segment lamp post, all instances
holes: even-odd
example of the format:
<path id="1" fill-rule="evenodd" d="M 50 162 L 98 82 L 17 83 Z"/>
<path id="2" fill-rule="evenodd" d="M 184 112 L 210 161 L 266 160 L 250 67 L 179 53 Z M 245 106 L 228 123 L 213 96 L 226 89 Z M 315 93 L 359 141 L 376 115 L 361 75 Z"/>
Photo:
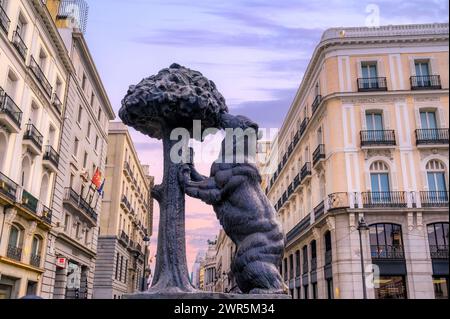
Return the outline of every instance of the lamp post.
<path id="1" fill-rule="evenodd" d="M 146 234 L 143 239 L 145 248 L 144 253 L 144 258 L 143 271 L 143 275 L 141 289 L 143 291 L 147 290 L 146 289 L 147 282 L 146 273 L 147 257 L 147 253 L 150 242 L 150 236 L 149 238 Z"/>
<path id="2" fill-rule="evenodd" d="M 367 299 L 366 285 L 365 278 L 364 258 L 363 255 L 362 235 L 362 231 L 364 230 L 368 230 L 369 228 L 365 221 L 363 217 L 361 217 L 358 222 L 358 227 L 357 227 L 359 235 L 360 247 L 361 270 L 362 283 L 363 287 L 363 299 Z"/>

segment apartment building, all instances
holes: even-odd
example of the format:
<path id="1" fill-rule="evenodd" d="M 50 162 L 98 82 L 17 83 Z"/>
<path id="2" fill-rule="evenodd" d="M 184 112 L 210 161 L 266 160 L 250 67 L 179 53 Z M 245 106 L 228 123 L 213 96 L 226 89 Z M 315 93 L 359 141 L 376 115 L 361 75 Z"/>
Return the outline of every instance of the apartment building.
<path id="1" fill-rule="evenodd" d="M 212 292 L 216 292 L 216 285 L 218 278 L 216 268 L 216 256 L 217 250 L 216 252 L 217 239 L 215 240 L 208 240 L 208 248 L 205 254 L 205 257 L 202 262 L 200 268 L 200 278 L 199 289 L 203 291 Z"/>
<path id="2" fill-rule="evenodd" d="M 277 148 L 273 148 L 271 158 L 279 158 L 276 172 L 266 179 L 266 192 L 276 209 L 286 235 L 286 248 L 281 270 L 293 298 L 374 298 L 448 298 L 448 232 L 449 210 L 448 205 L 449 133 L 449 80 L 448 65 L 449 31 L 447 22 L 433 24 L 386 26 L 371 28 L 335 28 L 326 30 L 313 54 L 300 86 L 279 133 Z M 365 288 L 362 278 L 368 279 Z"/>
<path id="3" fill-rule="evenodd" d="M 102 203 L 100 193 L 92 181 L 97 171 L 104 179 L 109 121 L 115 118 L 112 107 L 84 37 L 84 18 L 87 14 L 85 1 L 68 1 L 50 0 L 46 3 L 49 12 L 64 42 L 66 51 L 71 61 L 72 69 L 68 81 L 66 103 L 60 143 L 60 157 L 52 204 L 55 227 L 52 229 L 46 256 L 45 271 L 43 275 L 42 296 L 46 298 L 63 299 L 83 299 L 92 297 L 95 265 L 97 256 L 97 244 L 99 228 L 99 219 Z M 79 16 L 68 15 L 67 8 L 77 4 Z"/>
<path id="4" fill-rule="evenodd" d="M 217 279 L 215 285 L 215 291 L 217 292 L 232 293 L 238 291 L 237 283 L 231 268 L 236 252 L 236 245 L 232 241 L 225 233 L 223 229 L 221 229 L 217 238 L 216 253 L 215 261 L 216 263 L 215 267 L 216 269 Z"/>
<path id="5" fill-rule="evenodd" d="M 51 234 L 55 221 L 52 205 L 53 192 L 59 165 L 59 142 L 62 132 L 65 97 L 72 65 L 65 51 L 64 43 L 42 1 L 34 0 L 0 0 L 0 226 L 0 298 L 19 298 L 25 295 L 40 295 L 45 269 L 45 259 Z"/>
<path id="6" fill-rule="evenodd" d="M 103 199 L 103 207 L 100 219 L 100 231 L 98 243 L 98 255 L 95 274 L 94 287 L 94 298 L 103 299 L 121 299 L 122 295 L 138 292 L 145 289 L 147 281 L 146 269 L 148 269 L 147 261 L 150 256 L 148 249 L 152 233 L 153 203 L 151 196 L 151 191 L 154 182 L 149 173 L 149 166 L 141 164 L 127 127 L 122 122 L 111 122 L 108 138 L 108 151 L 106 171 L 105 195 Z"/>

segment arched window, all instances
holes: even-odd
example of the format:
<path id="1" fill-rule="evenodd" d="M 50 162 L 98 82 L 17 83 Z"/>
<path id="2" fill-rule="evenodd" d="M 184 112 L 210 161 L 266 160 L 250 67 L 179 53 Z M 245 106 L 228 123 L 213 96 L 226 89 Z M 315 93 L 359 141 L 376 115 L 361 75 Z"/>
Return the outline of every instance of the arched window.
<path id="1" fill-rule="evenodd" d="M 404 255 L 402 235 L 402 230 L 400 225 L 387 223 L 382 223 L 378 224 L 374 224 L 370 226 L 370 236 L 371 254 L 373 259 L 404 259 Z"/>
<path id="2" fill-rule="evenodd" d="M 41 238 L 36 235 L 33 238 L 32 243 L 30 260 L 30 264 L 37 267 L 40 267 L 41 262 L 42 242 Z"/>
<path id="3" fill-rule="evenodd" d="M 45 204 L 48 204 L 47 199 L 48 195 L 49 183 L 49 178 L 47 174 L 44 174 L 42 178 L 41 186 L 40 191 L 40 195 L 39 199 Z"/>
<path id="4" fill-rule="evenodd" d="M 445 166 L 441 161 L 437 160 L 432 160 L 427 163 L 426 167 L 427 173 L 428 189 L 431 191 L 440 192 L 438 191 L 445 192 L 447 189 L 445 174 Z"/>
<path id="5" fill-rule="evenodd" d="M 10 229 L 10 232 L 8 241 L 7 256 L 10 258 L 20 261 L 22 256 L 23 234 L 23 230 L 19 225 L 13 224 Z"/>
<path id="6" fill-rule="evenodd" d="M 29 158 L 27 157 L 25 157 L 22 161 L 21 181 L 21 185 L 22 187 L 27 188 L 29 184 L 30 177 L 31 171 L 31 162 Z"/>
<path id="7" fill-rule="evenodd" d="M 317 267 L 317 247 L 316 240 L 312 240 L 310 244 L 311 258 L 311 270 L 315 270 Z"/>
<path id="8" fill-rule="evenodd" d="M 390 188 L 389 173 L 389 169 L 386 163 L 382 161 L 376 161 L 370 165 L 370 169 L 371 191 L 372 191 L 371 195 L 374 202 L 385 202 L 390 203 Z"/>

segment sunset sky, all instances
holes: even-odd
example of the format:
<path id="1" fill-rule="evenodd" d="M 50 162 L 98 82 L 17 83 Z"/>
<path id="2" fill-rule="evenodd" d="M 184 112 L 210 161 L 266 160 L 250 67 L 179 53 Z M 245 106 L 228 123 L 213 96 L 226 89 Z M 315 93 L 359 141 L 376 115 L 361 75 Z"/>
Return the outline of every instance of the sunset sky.
<path id="1" fill-rule="evenodd" d="M 200 71 L 215 83 L 226 99 L 231 112 L 249 116 L 264 128 L 279 127 L 288 109 L 315 47 L 326 28 L 344 26 L 365 26 L 369 15 L 379 12 L 380 25 L 417 23 L 448 22 L 449 9 L 447 0 L 404 0 L 400 1 L 384 0 L 379 1 L 347 0 L 308 1 L 298 0 L 194 0 L 87 0 L 90 7 L 86 38 L 116 113 L 129 85 L 137 83 L 143 78 L 153 74 L 175 62 Z M 186 207 L 188 265 L 191 266 L 199 249 L 205 249 L 207 239 L 213 239 L 218 233 L 219 226 L 212 209 L 196 200 L 188 199 Z M 157 183 L 162 180 L 162 147 L 160 142 L 130 130 L 142 162 L 149 165 Z M 152 252 L 155 252 L 159 206 L 155 203 L 154 234 L 152 238 Z M 209 163 L 198 166 L 204 174 L 208 174 Z"/>

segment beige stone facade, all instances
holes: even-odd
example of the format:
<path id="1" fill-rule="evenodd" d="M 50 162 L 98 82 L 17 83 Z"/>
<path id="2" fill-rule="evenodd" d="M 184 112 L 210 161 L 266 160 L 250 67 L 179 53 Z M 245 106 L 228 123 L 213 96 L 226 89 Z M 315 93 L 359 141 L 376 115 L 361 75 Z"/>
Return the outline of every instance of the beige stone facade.
<path id="1" fill-rule="evenodd" d="M 302 82 L 279 133 L 278 148 L 274 148 L 271 157 L 279 159 L 276 173 L 266 178 L 266 192 L 276 209 L 286 235 L 286 252 L 281 270 L 293 298 L 363 298 L 358 225 L 359 218 L 364 218 L 370 229 L 362 231 L 363 254 L 368 298 L 440 298 L 448 295 L 448 157 L 449 76 L 448 69 L 448 24 L 425 24 L 368 28 L 339 28 L 326 30 L 313 55 Z M 381 272 L 373 287 L 370 280 L 371 265 Z"/>
<path id="2" fill-rule="evenodd" d="M 0 298 L 19 298 L 25 295 L 40 295 L 45 269 L 45 263 L 51 227 L 56 224 L 52 206 L 52 200 L 59 160 L 59 143 L 62 132 L 64 104 L 69 77 L 72 67 L 63 42 L 51 17 L 42 1 L 34 0 L 1 0 L 0 5 L 0 226 Z"/>
<path id="3" fill-rule="evenodd" d="M 144 267 L 145 257 L 149 258 L 147 243 L 152 233 L 153 203 L 151 196 L 151 191 L 153 184 L 153 178 L 149 174 L 149 167 L 141 164 L 127 128 L 122 122 L 111 122 L 108 138 L 108 151 L 106 171 L 105 195 L 103 199 L 102 212 L 100 219 L 100 230 L 97 261 L 94 285 L 94 298 L 109 299 L 119 299 L 124 294 L 141 291 L 144 274 Z"/>

